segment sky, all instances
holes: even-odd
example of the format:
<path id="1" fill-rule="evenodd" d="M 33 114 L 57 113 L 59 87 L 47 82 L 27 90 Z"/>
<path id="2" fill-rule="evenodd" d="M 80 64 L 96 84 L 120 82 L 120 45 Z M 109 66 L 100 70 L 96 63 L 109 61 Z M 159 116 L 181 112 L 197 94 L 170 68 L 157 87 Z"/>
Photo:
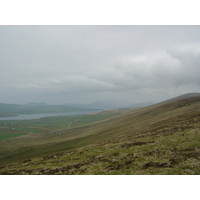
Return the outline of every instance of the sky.
<path id="1" fill-rule="evenodd" d="M 157 102 L 165 100 L 182 94 L 194 92 L 200 92 L 200 26 L 139 26 L 135 25 L 107 26 L 68 25 L 60 26 L 8 26 L 0 25 L 0 103 L 8 103 L 25 104 L 31 102 L 43 102 L 51 104 L 80 103 L 89 103 L 97 101 L 109 101 L 118 102 L 124 104 L 131 104 L 150 101 Z"/>

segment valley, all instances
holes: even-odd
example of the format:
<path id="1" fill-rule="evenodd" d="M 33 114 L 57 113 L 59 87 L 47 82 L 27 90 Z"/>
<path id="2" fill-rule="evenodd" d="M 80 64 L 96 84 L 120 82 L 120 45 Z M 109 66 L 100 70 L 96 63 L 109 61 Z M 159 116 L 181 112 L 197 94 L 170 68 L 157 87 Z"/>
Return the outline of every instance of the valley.
<path id="1" fill-rule="evenodd" d="M 173 99 L 146 107 L 140 108 L 127 108 L 102 111 L 85 115 L 77 116 L 67 116 L 43 118 L 39 120 L 7 121 L 0 121 L 0 174 L 57 174 L 64 175 L 87 174 L 102 174 L 109 175 L 122 174 L 126 175 L 131 174 L 135 175 L 150 174 L 166 174 L 171 175 L 176 174 L 195 175 L 200 174 L 200 95 L 187 95 L 180 98 Z"/>

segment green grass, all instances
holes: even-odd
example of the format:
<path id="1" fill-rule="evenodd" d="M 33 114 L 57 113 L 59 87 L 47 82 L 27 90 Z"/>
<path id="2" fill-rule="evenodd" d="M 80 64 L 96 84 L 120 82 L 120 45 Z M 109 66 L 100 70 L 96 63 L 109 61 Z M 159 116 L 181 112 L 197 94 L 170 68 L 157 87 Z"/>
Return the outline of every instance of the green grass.
<path id="1" fill-rule="evenodd" d="M 10 139 L 16 135 L 11 134 L 9 142 L 8 140 L 3 141 L 3 140 L 8 138 L 2 138 L 2 141 L 0 144 L 0 166 L 11 163 L 23 160 L 32 157 L 43 156 L 52 153 L 69 149 L 73 149 L 81 146 L 90 144 L 96 140 L 94 139 L 88 141 L 87 136 L 91 134 L 91 131 L 88 131 L 87 127 L 83 127 L 88 124 L 95 123 L 98 121 L 104 120 L 112 116 L 120 115 L 118 114 L 130 111 L 126 109 L 122 109 L 112 111 L 114 110 L 103 112 L 105 111 L 86 115 L 74 116 L 56 117 L 52 117 L 44 118 L 37 120 L 26 120 L 18 121 L 20 120 L 12 121 L 0 121 L 1 130 L 8 130 L 13 132 L 17 132 L 25 136 L 18 138 L 17 137 Z M 86 137 L 85 141 L 81 141 L 80 137 Z M 81 132 L 85 130 L 85 134 Z M 67 145 L 66 144 L 66 139 L 68 140 Z M 73 129 L 76 128 L 76 130 Z"/>
<path id="2" fill-rule="evenodd" d="M 200 119 L 200 97 L 192 98 L 159 104 L 145 108 L 123 112 L 118 116 L 115 111 L 94 114 L 80 117 L 78 123 L 72 123 L 71 127 L 65 127 L 66 118 L 51 118 L 41 120 L 41 123 L 37 124 L 37 128 L 42 130 L 42 133 L 29 134 L 21 137 L 3 141 L 0 142 L 0 155 L 1 163 L 0 174 L 109 174 L 107 175 L 121 174 L 200 174 L 200 127 L 199 123 Z M 31 127 L 35 121 L 30 121 L 26 125 Z M 111 112 L 113 116 L 106 119 Z M 50 132 L 50 127 L 55 129 Z M 71 120 L 76 118 L 67 118 Z M 51 122 L 53 124 L 48 127 Z"/>
<path id="3" fill-rule="evenodd" d="M 0 141 L 3 140 L 16 137 L 20 136 L 25 135 L 25 133 L 21 133 L 7 132 L 0 132 Z"/>

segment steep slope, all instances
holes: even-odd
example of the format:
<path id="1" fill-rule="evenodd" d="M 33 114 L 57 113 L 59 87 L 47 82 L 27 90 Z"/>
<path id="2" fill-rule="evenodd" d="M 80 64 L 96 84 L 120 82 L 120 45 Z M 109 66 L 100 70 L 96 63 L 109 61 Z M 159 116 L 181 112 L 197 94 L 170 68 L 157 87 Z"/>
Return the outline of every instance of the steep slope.
<path id="1" fill-rule="evenodd" d="M 181 98 L 174 100 L 165 102 L 144 108 L 132 111 L 110 119 L 82 127 L 75 128 L 67 131 L 62 141 L 55 142 L 46 147 L 46 153 L 52 154 L 41 158 L 31 158 L 15 165 L 7 166 L 0 169 L 0 174 L 200 174 L 200 97 Z M 37 147 L 37 150 L 42 151 L 42 145 Z"/>
<path id="2" fill-rule="evenodd" d="M 179 100 L 192 97 L 196 97 L 200 96 L 200 93 L 188 93 L 181 95 L 174 98 L 169 99 L 163 102 L 167 102 Z"/>

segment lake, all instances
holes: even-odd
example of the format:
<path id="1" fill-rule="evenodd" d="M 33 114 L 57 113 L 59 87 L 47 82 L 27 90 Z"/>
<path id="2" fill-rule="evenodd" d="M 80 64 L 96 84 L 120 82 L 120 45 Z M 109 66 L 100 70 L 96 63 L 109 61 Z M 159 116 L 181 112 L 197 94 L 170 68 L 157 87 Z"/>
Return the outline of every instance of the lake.
<path id="1" fill-rule="evenodd" d="M 38 119 L 47 117 L 62 116 L 70 116 L 81 115 L 88 114 L 96 111 L 76 111 L 78 112 L 74 112 L 58 113 L 50 113 L 34 114 L 25 114 L 16 116 L 8 117 L 0 117 L 0 121 L 3 120 L 27 120 Z"/>

